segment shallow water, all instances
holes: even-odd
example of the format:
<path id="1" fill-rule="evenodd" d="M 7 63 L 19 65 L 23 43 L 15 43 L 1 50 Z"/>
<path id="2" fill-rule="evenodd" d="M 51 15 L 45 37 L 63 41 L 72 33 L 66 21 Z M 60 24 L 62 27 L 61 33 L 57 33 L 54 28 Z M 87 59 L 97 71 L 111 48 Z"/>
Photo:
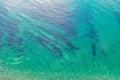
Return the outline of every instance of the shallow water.
<path id="1" fill-rule="evenodd" d="M 3 80 L 9 79 L 12 80 L 16 80 L 19 75 L 19 80 L 30 80 L 30 78 L 33 80 L 49 80 L 54 79 L 58 80 L 64 79 L 62 80 L 74 79 L 72 80 L 81 79 L 85 80 L 88 79 L 99 80 L 103 79 L 108 80 L 119 80 L 120 78 L 120 36 L 119 38 L 120 32 L 120 1 L 118 0 L 87 0 L 0 0 L 0 78 Z M 13 75 L 17 76 L 13 78 Z"/>

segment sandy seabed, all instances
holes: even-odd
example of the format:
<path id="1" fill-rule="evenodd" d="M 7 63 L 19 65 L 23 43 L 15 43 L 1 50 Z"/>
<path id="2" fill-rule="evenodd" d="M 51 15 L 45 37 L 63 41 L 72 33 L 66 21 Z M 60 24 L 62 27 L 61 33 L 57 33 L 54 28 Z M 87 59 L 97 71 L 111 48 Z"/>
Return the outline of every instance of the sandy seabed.
<path id="1" fill-rule="evenodd" d="M 95 75 L 91 74 L 78 74 L 64 73 L 57 73 L 51 72 L 53 73 L 48 72 L 44 73 L 46 72 L 35 73 L 31 73 L 27 72 L 29 73 L 22 72 L 20 73 L 16 71 L 14 72 L 10 71 L 12 72 L 9 72 L 5 73 L 7 72 L 0 73 L 0 80 L 120 80 L 120 76 L 116 75 L 106 75 L 108 74 L 103 75 L 99 75 L 95 74 L 97 75 L 93 74 Z"/>

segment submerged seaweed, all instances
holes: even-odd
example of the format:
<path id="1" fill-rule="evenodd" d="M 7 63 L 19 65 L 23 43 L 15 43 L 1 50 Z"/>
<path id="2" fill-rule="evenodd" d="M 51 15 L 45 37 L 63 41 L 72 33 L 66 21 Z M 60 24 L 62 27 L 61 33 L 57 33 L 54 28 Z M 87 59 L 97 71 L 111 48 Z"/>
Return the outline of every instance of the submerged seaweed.
<path id="1" fill-rule="evenodd" d="M 18 13 L 23 19 L 17 19 L 16 17 L 11 17 L 10 13 L 3 4 L 1 8 L 0 9 L 0 10 L 2 14 L 0 14 L 1 19 L 0 20 L 0 39 L 5 38 L 5 42 L 3 43 L 1 40 L 1 47 L 3 47 L 3 45 L 8 46 L 8 48 L 9 48 L 16 45 L 20 46 L 24 46 L 25 40 L 25 35 L 31 36 L 30 37 L 31 39 L 35 39 L 40 46 L 42 46 L 53 53 L 59 55 L 59 56 L 63 56 L 64 54 L 64 52 L 70 53 L 74 53 L 74 51 L 79 49 L 72 43 L 70 39 L 76 35 L 77 35 L 77 30 L 74 24 L 67 20 L 65 20 L 67 13 L 67 11 L 63 9 L 64 10 L 60 10 L 65 13 L 64 14 L 62 17 L 59 17 L 57 18 L 53 16 L 52 18 L 50 17 L 51 15 L 46 14 L 49 8 L 46 10 L 45 10 L 46 8 L 48 6 L 45 6 L 45 8 L 40 8 L 40 9 L 45 11 L 44 13 L 44 14 L 40 12 L 39 11 L 39 7 L 36 7 L 36 10 L 33 11 L 32 8 L 30 10 L 26 10 L 28 11 L 27 13 L 21 12 Z M 55 12 L 59 9 L 62 9 L 59 7 L 55 7 L 55 9 L 53 8 L 51 13 L 54 13 L 55 16 L 59 16 L 60 15 L 59 12 Z M 22 29 L 24 31 L 21 31 L 22 26 L 26 25 L 23 22 L 26 22 L 27 24 L 28 26 L 32 26 L 32 28 L 27 27 Z M 13 51 L 17 52 L 16 51 L 20 53 L 18 55 L 25 51 L 26 50 L 21 49 L 17 50 L 16 49 Z M 39 18 L 37 19 L 42 20 L 42 24 L 41 22 L 35 23 L 37 22 L 35 18 Z M 31 19 L 25 20 L 23 20 L 27 17 L 31 17 Z M 21 23 L 16 23 L 18 22 L 22 22 L 21 24 L 24 24 L 20 26 L 18 25 Z M 24 36 L 17 36 L 21 34 L 22 32 Z M 9 15 L 10 19 L 6 19 L 5 20 Z M 35 5 L 33 4 L 29 4 L 30 6 Z M 24 13 L 24 15 L 21 15 L 21 13 Z M 3 15 L 7 15 L 5 16 L 3 18 Z M 25 21 L 29 21 L 29 23 L 28 23 Z M 37 3 L 40 4 L 42 4 L 41 3 Z M 42 6 L 44 4 L 40 5 Z M 27 15 L 29 14 L 30 16 Z M 47 24 L 46 22 L 47 20 Z M 4 20 L 4 23 L 3 21 Z M 16 21 L 13 21 L 14 20 Z M 27 36 L 26 37 L 27 39 Z"/>
<path id="2" fill-rule="evenodd" d="M 119 64 L 118 64 L 120 60 L 119 57 L 120 50 L 119 49 L 120 46 L 119 41 L 120 28 L 118 24 L 120 23 L 120 14 L 117 1 L 109 0 L 104 1 L 102 0 L 98 1 L 94 0 L 90 1 L 91 0 L 12 0 L 1 0 L 0 3 L 0 70 L 7 73 L 6 70 L 11 71 L 17 70 L 25 73 L 31 71 L 34 75 L 34 71 L 39 77 L 39 72 L 57 72 L 70 73 L 74 74 L 78 76 L 77 73 L 98 74 L 104 74 L 116 73 L 120 73 Z"/>

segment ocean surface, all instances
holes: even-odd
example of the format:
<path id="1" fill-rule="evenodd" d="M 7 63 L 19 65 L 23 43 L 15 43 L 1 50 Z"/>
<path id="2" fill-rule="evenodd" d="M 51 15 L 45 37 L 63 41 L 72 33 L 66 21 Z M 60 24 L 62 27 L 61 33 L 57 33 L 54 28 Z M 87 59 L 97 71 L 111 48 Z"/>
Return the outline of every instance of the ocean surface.
<path id="1" fill-rule="evenodd" d="M 0 0 L 0 80 L 120 80 L 120 0 Z"/>

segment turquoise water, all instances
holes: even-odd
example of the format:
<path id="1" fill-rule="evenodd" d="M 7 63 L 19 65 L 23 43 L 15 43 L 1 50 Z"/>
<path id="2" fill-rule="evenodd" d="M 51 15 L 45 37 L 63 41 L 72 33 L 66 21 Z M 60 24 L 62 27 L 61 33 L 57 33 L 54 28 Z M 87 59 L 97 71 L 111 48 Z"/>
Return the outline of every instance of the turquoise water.
<path id="1" fill-rule="evenodd" d="M 120 32 L 120 1 L 118 0 L 61 0 L 0 0 L 0 80 L 58 80 L 114 80 L 120 80 L 120 36 L 119 38 Z"/>

